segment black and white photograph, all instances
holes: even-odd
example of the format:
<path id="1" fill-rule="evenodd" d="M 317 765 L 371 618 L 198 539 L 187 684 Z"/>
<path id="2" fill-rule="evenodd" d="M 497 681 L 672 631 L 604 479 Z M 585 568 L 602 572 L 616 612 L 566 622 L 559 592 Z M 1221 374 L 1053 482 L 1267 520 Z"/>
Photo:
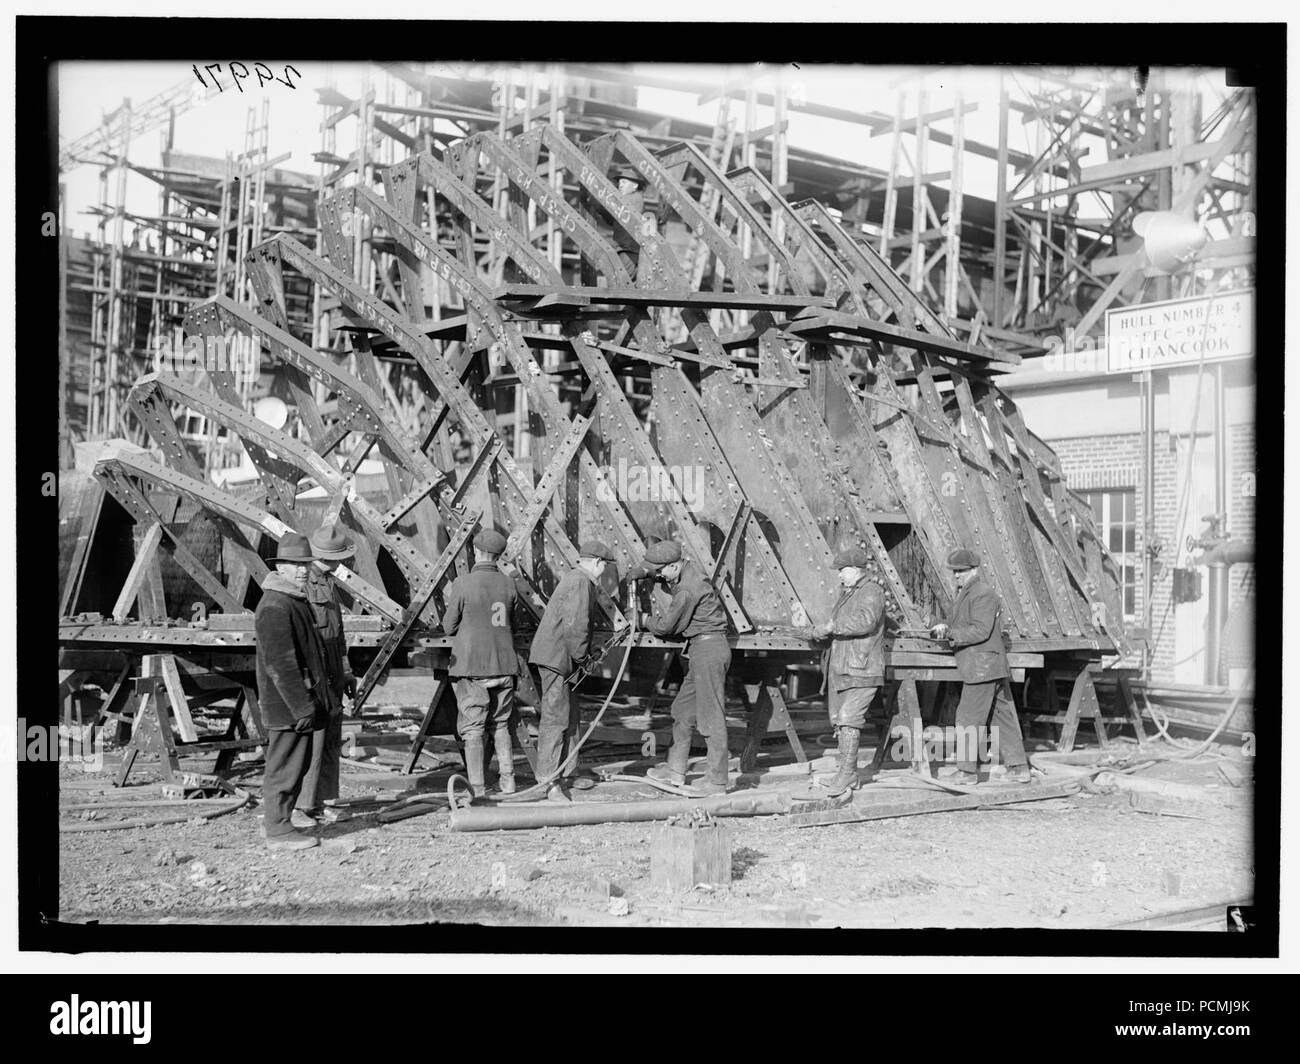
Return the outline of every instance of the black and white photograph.
<path id="1" fill-rule="evenodd" d="M 1285 25 L 1058 26 L 1035 48 L 1036 27 L 843 25 L 663 24 L 386 23 L 262 21 L 144 20 L 118 19 L 18 19 L 15 348 L 27 347 L 12 390 L 17 497 L 16 601 L 19 949 L 318 949 L 439 951 L 508 928 L 528 952 L 742 952 L 1278 956 L 1285 107 Z"/>

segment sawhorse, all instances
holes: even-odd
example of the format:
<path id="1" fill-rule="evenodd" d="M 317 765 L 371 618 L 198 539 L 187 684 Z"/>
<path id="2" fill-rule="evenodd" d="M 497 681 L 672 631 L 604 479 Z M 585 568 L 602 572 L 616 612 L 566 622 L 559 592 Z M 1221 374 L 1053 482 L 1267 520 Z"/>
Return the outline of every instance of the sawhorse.
<path id="1" fill-rule="evenodd" d="M 903 752 L 913 771 L 919 774 L 930 775 L 930 769 L 924 734 L 924 727 L 916 681 L 912 679 L 893 680 L 894 689 L 887 698 L 894 706 L 894 710 L 876 745 L 870 768 L 870 779 L 874 779 L 884 764 L 887 751 L 897 737 L 904 742 Z"/>
<path id="2" fill-rule="evenodd" d="M 756 771 L 758 750 L 767 734 L 780 731 L 784 733 L 798 763 L 806 764 L 808 759 L 794 726 L 777 679 L 769 677 L 757 683 L 743 685 L 744 698 L 749 711 L 747 741 L 740 758 L 739 766 L 742 774 Z"/>
<path id="3" fill-rule="evenodd" d="M 165 667 L 149 666 L 150 674 L 136 678 L 133 695 L 136 705 L 130 741 L 124 752 L 115 786 L 124 786 L 140 753 L 158 755 L 164 778 L 169 785 L 181 782 L 180 757 L 216 752 L 217 758 L 213 773 L 218 776 L 228 771 L 237 753 L 264 745 L 266 736 L 253 688 L 242 684 L 225 735 L 219 739 L 200 739 L 196 733 L 178 676 L 173 677 Z M 181 736 L 179 741 L 173 731 L 173 717 Z M 167 655 L 149 655 L 154 658 L 171 657 Z"/>

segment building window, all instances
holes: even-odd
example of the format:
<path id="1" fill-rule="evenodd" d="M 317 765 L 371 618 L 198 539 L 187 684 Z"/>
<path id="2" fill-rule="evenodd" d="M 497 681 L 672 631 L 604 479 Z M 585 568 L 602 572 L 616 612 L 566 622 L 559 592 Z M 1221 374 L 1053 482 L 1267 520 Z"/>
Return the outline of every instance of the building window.
<path id="1" fill-rule="evenodd" d="M 1121 575 L 1121 589 L 1125 623 L 1134 622 L 1136 618 L 1137 561 L 1138 557 L 1136 538 L 1136 490 L 1131 488 L 1080 491 L 1079 495 L 1090 505 L 1099 534 L 1107 546 Z"/>

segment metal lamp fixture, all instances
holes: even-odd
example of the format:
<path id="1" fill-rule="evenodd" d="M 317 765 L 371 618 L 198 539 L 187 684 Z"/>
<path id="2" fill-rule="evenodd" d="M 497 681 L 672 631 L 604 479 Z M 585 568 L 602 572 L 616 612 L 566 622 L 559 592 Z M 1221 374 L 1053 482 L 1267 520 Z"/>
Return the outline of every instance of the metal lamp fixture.
<path id="1" fill-rule="evenodd" d="M 1204 228 L 1194 219 L 1172 211 L 1139 212 L 1134 218 L 1133 229 L 1143 240 L 1147 257 L 1152 266 L 1166 273 L 1175 273 L 1189 264 L 1206 245 L 1208 238 Z"/>

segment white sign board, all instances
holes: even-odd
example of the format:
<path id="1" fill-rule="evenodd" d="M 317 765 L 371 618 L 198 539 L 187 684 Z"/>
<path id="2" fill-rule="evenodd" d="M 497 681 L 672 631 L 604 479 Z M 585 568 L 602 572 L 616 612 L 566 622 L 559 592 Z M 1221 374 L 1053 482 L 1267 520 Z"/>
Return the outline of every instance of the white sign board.
<path id="1" fill-rule="evenodd" d="M 1188 299 L 1143 304 L 1105 312 L 1107 366 L 1108 372 L 1128 372 L 1198 364 L 1202 360 L 1213 361 L 1254 355 L 1254 290 L 1244 290 Z"/>

